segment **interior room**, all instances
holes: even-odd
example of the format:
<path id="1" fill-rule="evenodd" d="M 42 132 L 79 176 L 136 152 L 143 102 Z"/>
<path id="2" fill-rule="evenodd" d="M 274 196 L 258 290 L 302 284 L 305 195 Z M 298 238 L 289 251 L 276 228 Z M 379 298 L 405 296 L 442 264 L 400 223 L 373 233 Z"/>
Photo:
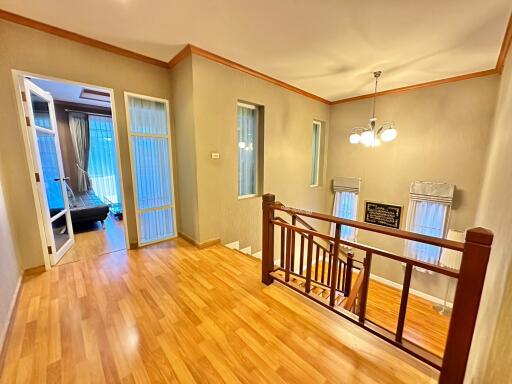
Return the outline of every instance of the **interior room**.
<path id="1" fill-rule="evenodd" d="M 57 253 L 69 236 L 68 231 L 73 233 L 74 243 L 55 264 L 59 265 L 88 257 L 92 249 L 95 256 L 126 249 L 126 242 L 124 232 L 122 200 L 116 144 L 110 95 L 108 91 L 80 85 L 39 78 L 25 78 L 51 96 L 54 107 L 63 172 L 63 181 L 70 210 L 71 228 L 67 230 L 65 220 L 57 219 L 53 223 Z M 42 168 L 50 179 L 46 186 L 48 205 L 52 219 L 62 210 L 62 194 L 55 185 L 61 182 L 51 178 L 59 172 L 55 169 L 49 170 L 57 164 L 51 156 L 53 152 L 46 146 L 39 145 L 39 151 Z M 35 126 L 43 128 L 51 128 L 51 117 L 46 103 L 39 103 L 33 100 Z"/>
<path id="2" fill-rule="evenodd" d="M 512 283 L 509 193 L 511 185 L 512 50 L 512 4 L 505 0 L 405 2 L 238 2 L 194 0 L 185 3 L 125 1 L 119 2 L 0 1 L 0 244 L 0 383 L 404 383 L 479 384 L 512 382 Z"/>

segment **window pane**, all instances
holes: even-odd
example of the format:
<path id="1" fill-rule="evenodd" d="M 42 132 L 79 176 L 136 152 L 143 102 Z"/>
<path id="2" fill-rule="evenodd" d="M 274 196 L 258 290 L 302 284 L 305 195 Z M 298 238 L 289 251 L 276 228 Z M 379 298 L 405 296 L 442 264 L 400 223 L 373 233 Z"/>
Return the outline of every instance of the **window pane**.
<path id="1" fill-rule="evenodd" d="M 319 185 L 319 174 L 320 152 L 320 141 L 321 125 L 317 122 L 313 122 L 312 149 L 312 155 L 311 172 L 311 176 L 310 185 L 315 186 Z"/>
<path id="2" fill-rule="evenodd" d="M 47 200 L 50 212 L 50 216 L 54 216 L 64 209 L 64 199 L 63 197 L 59 171 L 57 153 L 55 145 L 55 135 L 43 133 L 37 130 L 37 142 L 39 150 L 46 193 Z"/>
<path id="3" fill-rule="evenodd" d="M 167 138 L 163 138 L 132 136 L 132 145 L 135 177 L 137 190 L 138 206 L 140 210 L 155 208 L 172 204 L 171 179 L 169 164 L 169 158 Z"/>
<path id="4" fill-rule="evenodd" d="M 92 184 L 92 188 L 97 196 L 106 204 L 121 204 L 121 198 L 119 176 L 116 158 L 115 146 L 112 121 L 111 117 L 101 116 L 89 115 L 90 147 L 88 173 Z"/>
<path id="5" fill-rule="evenodd" d="M 34 115 L 34 120 L 35 125 L 43 128 L 52 129 L 48 102 L 37 95 L 31 92 L 30 95 L 31 102 Z"/>
<path id="6" fill-rule="evenodd" d="M 144 243 L 175 236 L 173 220 L 173 208 L 168 209 L 145 212 L 139 215 L 140 232 L 141 242 Z"/>
<path id="7" fill-rule="evenodd" d="M 341 191 L 343 192 L 336 192 L 334 212 L 334 216 L 346 219 L 352 220 L 356 220 L 357 212 L 357 201 L 358 195 L 354 192 Z M 355 240 L 356 229 L 353 227 L 342 225 L 341 230 L 341 238 L 352 241 Z"/>
<path id="8" fill-rule="evenodd" d="M 428 201 L 416 201 L 411 201 L 409 209 L 413 210 L 408 229 L 413 232 L 425 235 L 442 238 L 444 234 L 444 228 L 448 211 L 448 205 L 436 202 Z M 438 261 L 441 249 L 439 247 L 417 242 L 407 241 L 406 255 L 431 263 L 437 263 Z"/>
<path id="9" fill-rule="evenodd" d="M 238 159 L 239 181 L 239 196 L 252 195 L 257 193 L 257 154 L 258 148 L 257 125 L 257 109 L 238 105 L 238 150 L 239 154 Z"/>
<path id="10" fill-rule="evenodd" d="M 130 120 L 130 131 L 133 133 L 155 134 L 164 135 L 168 134 L 167 129 L 167 116 L 165 104 L 161 102 L 143 99 L 130 96 L 128 97 Z"/>

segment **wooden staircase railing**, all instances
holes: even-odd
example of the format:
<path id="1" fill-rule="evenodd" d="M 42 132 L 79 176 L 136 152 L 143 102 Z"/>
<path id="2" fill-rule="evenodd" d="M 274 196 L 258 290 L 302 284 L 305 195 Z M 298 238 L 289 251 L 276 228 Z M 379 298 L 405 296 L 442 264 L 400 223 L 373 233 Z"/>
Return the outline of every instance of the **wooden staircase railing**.
<path id="1" fill-rule="evenodd" d="M 276 281 L 284 284 L 370 332 L 440 371 L 439 383 L 444 384 L 455 384 L 463 381 L 484 282 L 493 236 L 491 231 L 481 228 L 467 230 L 465 243 L 422 235 L 414 233 L 336 217 L 329 215 L 287 207 L 275 201 L 275 195 L 267 194 L 263 196 L 262 269 L 262 282 L 268 285 Z M 457 283 L 448 335 L 442 359 L 407 340 L 403 334 L 413 267 L 418 267 L 456 279 Z M 387 330 L 370 321 L 366 315 L 371 268 L 373 254 L 402 263 L 405 268 L 397 325 L 394 333 Z M 397 238 L 424 243 L 461 252 L 462 258 L 460 269 L 456 270 L 391 253 L 365 244 L 350 241 L 340 238 L 342 225 Z M 303 218 L 311 218 L 335 226 L 334 236 L 317 231 Z M 355 268 L 352 252 L 342 252 L 342 246 L 363 251 L 366 255 L 362 266 Z M 356 280 L 352 286 L 352 269 L 360 269 Z M 291 224 L 275 213 L 282 213 L 291 216 Z M 278 265 L 275 265 L 275 251 L 279 252 Z M 275 238 L 280 242 L 279 250 L 275 249 Z M 295 243 L 298 239 L 300 243 L 297 253 Z"/>

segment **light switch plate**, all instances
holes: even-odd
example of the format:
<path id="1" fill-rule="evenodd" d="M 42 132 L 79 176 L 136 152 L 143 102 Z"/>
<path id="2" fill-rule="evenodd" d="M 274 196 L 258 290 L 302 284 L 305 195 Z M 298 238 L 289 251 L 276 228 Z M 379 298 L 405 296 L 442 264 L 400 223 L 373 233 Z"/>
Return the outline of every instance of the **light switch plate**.
<path id="1" fill-rule="evenodd" d="M 211 158 L 214 159 L 218 159 L 220 158 L 220 154 L 216 152 L 212 152 L 211 154 Z"/>

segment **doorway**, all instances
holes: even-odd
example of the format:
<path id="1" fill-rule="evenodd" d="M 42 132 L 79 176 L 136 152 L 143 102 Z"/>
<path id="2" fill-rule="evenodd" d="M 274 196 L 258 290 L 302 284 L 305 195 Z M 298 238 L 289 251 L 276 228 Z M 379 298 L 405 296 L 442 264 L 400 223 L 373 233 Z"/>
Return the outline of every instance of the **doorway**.
<path id="1" fill-rule="evenodd" d="M 18 73 L 17 78 L 22 97 L 22 102 L 28 133 L 29 153 L 35 173 L 35 182 L 42 221 L 41 228 L 48 246 L 46 266 L 53 266 L 127 249 L 126 224 L 124 218 L 124 205 L 119 164 L 118 144 L 113 101 L 112 90 L 83 84 Z"/>

